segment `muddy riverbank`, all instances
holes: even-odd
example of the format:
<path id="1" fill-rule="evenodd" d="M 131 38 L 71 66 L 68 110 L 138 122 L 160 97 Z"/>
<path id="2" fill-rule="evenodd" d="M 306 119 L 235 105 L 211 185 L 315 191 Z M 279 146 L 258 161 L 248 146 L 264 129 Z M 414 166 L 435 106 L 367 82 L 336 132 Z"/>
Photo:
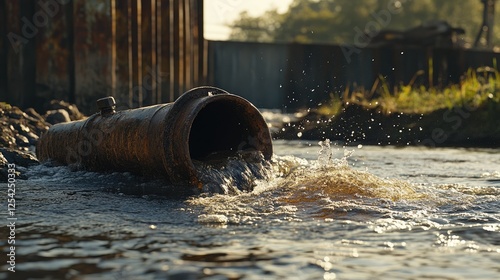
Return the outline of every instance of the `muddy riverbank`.
<path id="1" fill-rule="evenodd" d="M 275 139 L 295 140 L 299 139 L 312 140 L 320 140 L 329 139 L 333 141 L 339 141 L 349 145 L 363 144 L 368 145 L 396 145 L 400 146 L 417 145 L 424 145 L 429 147 L 442 146 L 483 147 L 500 147 L 500 104 L 496 102 L 487 102 L 479 107 L 462 106 L 449 109 L 440 109 L 429 113 L 423 114 L 396 112 L 383 112 L 379 107 L 369 108 L 360 105 L 352 104 L 345 105 L 339 114 L 332 116 L 325 116 L 312 111 L 298 120 L 289 123 L 273 135 Z"/>

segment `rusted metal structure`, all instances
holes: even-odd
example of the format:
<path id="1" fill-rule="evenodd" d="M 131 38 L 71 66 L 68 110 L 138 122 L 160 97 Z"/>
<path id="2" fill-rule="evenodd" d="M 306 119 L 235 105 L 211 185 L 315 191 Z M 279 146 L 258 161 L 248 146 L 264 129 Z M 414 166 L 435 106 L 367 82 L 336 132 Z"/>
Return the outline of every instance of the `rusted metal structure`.
<path id="1" fill-rule="evenodd" d="M 496 0 L 481 0 L 484 6 L 483 11 L 483 19 L 482 24 L 475 40 L 474 47 L 484 46 L 490 48 L 492 47 L 492 40 L 491 35 L 495 33 L 493 33 L 494 22 L 495 4 Z"/>
<path id="2" fill-rule="evenodd" d="M 193 161 L 206 161 L 215 153 L 226 155 L 242 150 L 261 151 L 266 161 L 272 157 L 272 143 L 268 128 L 261 114 L 252 104 L 240 97 L 214 87 L 199 87 L 185 93 L 173 103 L 163 104 L 140 108 L 115 112 L 114 99 L 108 98 L 98 100 L 99 112 L 85 120 L 58 124 L 51 127 L 37 142 L 37 156 L 40 161 L 53 160 L 62 164 L 74 164 L 82 168 L 98 171 L 115 170 L 163 177 L 175 184 L 188 184 L 201 187 L 202 185 Z"/>
<path id="3" fill-rule="evenodd" d="M 463 47 L 463 42 L 460 43 L 459 36 L 465 34 L 465 29 L 451 26 L 447 21 L 433 20 L 424 23 L 418 26 L 405 30 L 382 30 L 377 34 L 372 37 L 366 34 L 367 38 L 370 38 L 368 46 L 371 47 L 404 46 L 424 47 L 443 48 L 456 48 Z"/>
<path id="4" fill-rule="evenodd" d="M 0 0 L 0 99 L 22 107 L 38 107 L 47 99 L 66 99 L 89 112 L 94 100 L 104 95 L 112 95 L 123 101 L 119 106 L 134 107 L 172 101 L 186 90 L 206 83 L 206 44 L 203 38 L 203 0 L 123 0 L 88 0 L 82 1 L 52 0 L 36 1 L 26 0 L 14 1 Z"/>

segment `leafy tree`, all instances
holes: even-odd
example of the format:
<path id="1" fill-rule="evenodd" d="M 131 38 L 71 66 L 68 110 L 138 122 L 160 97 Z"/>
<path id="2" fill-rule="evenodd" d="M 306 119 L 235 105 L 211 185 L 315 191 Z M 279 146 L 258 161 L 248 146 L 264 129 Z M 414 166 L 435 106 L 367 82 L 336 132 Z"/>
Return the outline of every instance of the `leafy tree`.
<path id="1" fill-rule="evenodd" d="M 368 23 L 376 20 L 376 15 L 385 11 L 390 11 L 390 19 L 378 26 L 385 29 L 402 30 L 410 28 L 431 20 L 444 20 L 449 22 L 452 26 L 464 28 L 466 32 L 463 39 L 472 44 L 482 22 L 482 11 L 483 7 L 480 0 L 458 0 L 452 1 L 430 0 L 386 0 L 382 1 L 374 0 L 294 0 L 287 11 L 281 15 L 275 10 L 271 10 L 259 17 L 253 17 L 244 11 L 239 18 L 231 24 L 232 32 L 229 39 L 246 41 L 279 42 L 324 43 L 336 44 L 341 43 L 352 43 L 357 29 L 364 30 Z M 500 45 L 500 21 L 495 21 L 495 33 L 492 37 L 496 45 Z M 500 3 L 496 3 L 497 13 L 500 14 Z"/>

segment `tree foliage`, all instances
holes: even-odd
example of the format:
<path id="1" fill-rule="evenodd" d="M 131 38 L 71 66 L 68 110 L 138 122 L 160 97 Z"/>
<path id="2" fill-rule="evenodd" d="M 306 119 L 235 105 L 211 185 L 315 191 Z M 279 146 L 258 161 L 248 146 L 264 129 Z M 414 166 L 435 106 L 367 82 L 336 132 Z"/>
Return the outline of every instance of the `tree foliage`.
<path id="1" fill-rule="evenodd" d="M 381 29 L 404 30 L 432 20 L 445 20 L 454 27 L 461 27 L 466 31 L 462 38 L 472 44 L 482 23 L 482 13 L 483 7 L 480 0 L 459 0 L 451 1 L 429 0 L 294 0 L 287 11 L 281 15 L 275 10 L 271 10 L 258 17 L 253 17 L 244 11 L 239 18 L 230 25 L 232 27 L 231 40 L 250 41 L 273 42 L 328 43 L 333 44 L 353 42 L 356 28 L 364 31 L 369 22 L 376 22 Z M 500 21 L 496 21 L 494 30 L 495 34 L 492 35 L 495 45 L 500 45 Z M 387 21 L 377 20 L 377 15 L 387 15 L 387 11 L 390 16 Z M 496 15 L 500 14 L 500 3 L 496 3 Z"/>

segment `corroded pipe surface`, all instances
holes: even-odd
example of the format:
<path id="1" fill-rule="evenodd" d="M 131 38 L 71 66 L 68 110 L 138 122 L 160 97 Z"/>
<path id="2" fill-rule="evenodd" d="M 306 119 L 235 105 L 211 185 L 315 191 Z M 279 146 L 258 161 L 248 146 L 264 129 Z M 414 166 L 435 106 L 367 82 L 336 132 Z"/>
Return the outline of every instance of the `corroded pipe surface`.
<path id="1" fill-rule="evenodd" d="M 98 105 L 101 111 L 84 120 L 53 125 L 37 142 L 37 156 L 40 161 L 52 160 L 64 165 L 76 165 L 81 168 L 96 171 L 127 171 L 144 175 L 151 175 L 168 179 L 172 183 L 200 186 L 200 181 L 192 160 L 202 161 L 215 153 L 230 153 L 243 150 L 261 151 L 266 161 L 272 157 L 272 142 L 268 128 L 260 112 L 247 100 L 214 87 L 199 87 L 185 93 L 173 103 L 163 104 L 140 108 L 115 112 L 113 100 L 109 99 L 99 100 Z"/>

